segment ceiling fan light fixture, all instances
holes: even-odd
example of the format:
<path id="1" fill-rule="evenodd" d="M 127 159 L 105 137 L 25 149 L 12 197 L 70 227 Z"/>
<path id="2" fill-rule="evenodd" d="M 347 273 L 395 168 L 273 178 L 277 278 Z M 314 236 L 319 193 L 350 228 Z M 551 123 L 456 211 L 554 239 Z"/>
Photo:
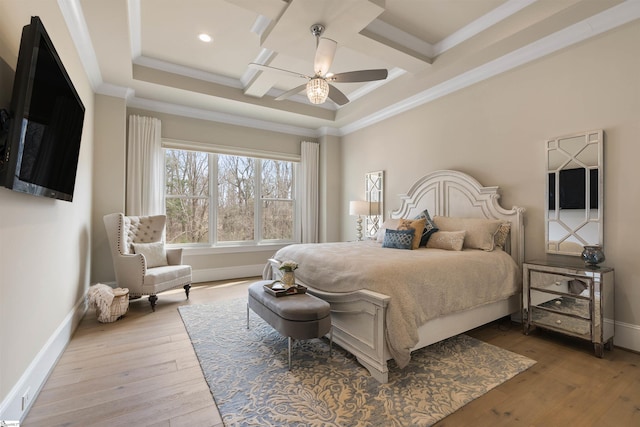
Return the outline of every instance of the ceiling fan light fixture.
<path id="1" fill-rule="evenodd" d="M 311 103 L 316 104 L 321 104 L 325 102 L 328 96 L 329 92 L 329 85 L 324 79 L 319 77 L 314 78 L 310 79 L 306 86 L 307 97 Z"/>

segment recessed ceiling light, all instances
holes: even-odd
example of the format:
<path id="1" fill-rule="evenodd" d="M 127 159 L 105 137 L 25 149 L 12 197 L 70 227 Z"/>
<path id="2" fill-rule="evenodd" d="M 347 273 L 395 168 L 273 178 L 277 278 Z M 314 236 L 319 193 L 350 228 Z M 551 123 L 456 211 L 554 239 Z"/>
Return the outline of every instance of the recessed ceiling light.
<path id="1" fill-rule="evenodd" d="M 210 42 L 212 41 L 212 37 L 209 35 L 205 33 L 201 33 L 198 37 L 201 41 L 206 42 Z"/>

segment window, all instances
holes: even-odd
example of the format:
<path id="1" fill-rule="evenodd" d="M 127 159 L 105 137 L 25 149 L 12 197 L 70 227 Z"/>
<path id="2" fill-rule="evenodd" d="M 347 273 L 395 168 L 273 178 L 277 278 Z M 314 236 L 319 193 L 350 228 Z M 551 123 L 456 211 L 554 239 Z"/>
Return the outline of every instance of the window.
<path id="1" fill-rule="evenodd" d="M 215 154 L 179 149 L 165 149 L 165 199 L 167 219 L 166 239 L 169 244 L 204 244 L 208 245 L 227 244 L 243 245 L 270 242 L 292 242 L 295 238 L 294 163 L 289 161 L 262 159 L 224 154 Z"/>

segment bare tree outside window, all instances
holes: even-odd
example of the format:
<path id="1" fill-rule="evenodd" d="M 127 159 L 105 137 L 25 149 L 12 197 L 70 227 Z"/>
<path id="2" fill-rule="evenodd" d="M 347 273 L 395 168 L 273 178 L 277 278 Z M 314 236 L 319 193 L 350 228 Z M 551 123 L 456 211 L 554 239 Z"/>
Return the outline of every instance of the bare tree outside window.
<path id="1" fill-rule="evenodd" d="M 208 153 L 174 149 L 165 149 L 166 185 L 167 243 L 183 244 L 247 243 L 265 241 L 293 241 L 295 233 L 294 168 L 293 162 Z M 259 230 L 255 230 L 256 224 L 260 224 Z"/>
<path id="2" fill-rule="evenodd" d="M 200 243 L 207 242 L 209 237 L 209 176 L 208 155 L 204 153 L 182 150 L 168 149 L 165 154 L 166 215 L 167 213 L 166 239 L 167 243 Z"/>
<path id="3" fill-rule="evenodd" d="M 263 206 L 262 211 L 262 234 L 264 239 L 284 239 L 289 240 L 293 239 L 294 227 L 293 178 L 293 166 L 291 162 L 278 161 L 272 160 L 263 160 L 262 165 L 262 202 Z"/>
<path id="4" fill-rule="evenodd" d="M 217 240 L 221 242 L 254 240 L 255 167 L 255 160 L 244 157 L 225 155 L 218 155 L 218 199 Z"/>

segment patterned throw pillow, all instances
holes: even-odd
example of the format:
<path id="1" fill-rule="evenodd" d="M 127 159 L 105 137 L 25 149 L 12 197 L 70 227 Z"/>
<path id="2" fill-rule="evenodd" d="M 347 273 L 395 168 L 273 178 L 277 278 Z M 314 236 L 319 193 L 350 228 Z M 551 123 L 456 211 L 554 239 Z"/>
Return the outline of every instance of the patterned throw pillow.
<path id="1" fill-rule="evenodd" d="M 510 230 L 511 226 L 511 222 L 503 222 L 499 227 L 494 236 L 495 246 L 497 248 L 504 249 Z"/>
<path id="2" fill-rule="evenodd" d="M 412 247 L 415 231 L 414 229 L 406 230 L 397 230 L 387 229 L 385 233 L 384 241 L 382 246 L 385 248 L 412 249 Z"/>
<path id="3" fill-rule="evenodd" d="M 412 249 L 419 249 L 421 237 L 425 226 L 425 221 L 424 217 L 423 219 L 414 220 L 406 219 L 401 219 L 399 224 L 397 228 L 399 230 L 414 230 L 414 237 L 412 247 Z"/>
<path id="4" fill-rule="evenodd" d="M 426 246 L 427 243 L 431 235 L 439 230 L 432 219 L 427 209 L 426 208 L 423 212 L 417 215 L 415 219 L 420 219 L 425 218 L 425 226 L 421 236 L 421 240 L 420 241 L 419 246 Z"/>

